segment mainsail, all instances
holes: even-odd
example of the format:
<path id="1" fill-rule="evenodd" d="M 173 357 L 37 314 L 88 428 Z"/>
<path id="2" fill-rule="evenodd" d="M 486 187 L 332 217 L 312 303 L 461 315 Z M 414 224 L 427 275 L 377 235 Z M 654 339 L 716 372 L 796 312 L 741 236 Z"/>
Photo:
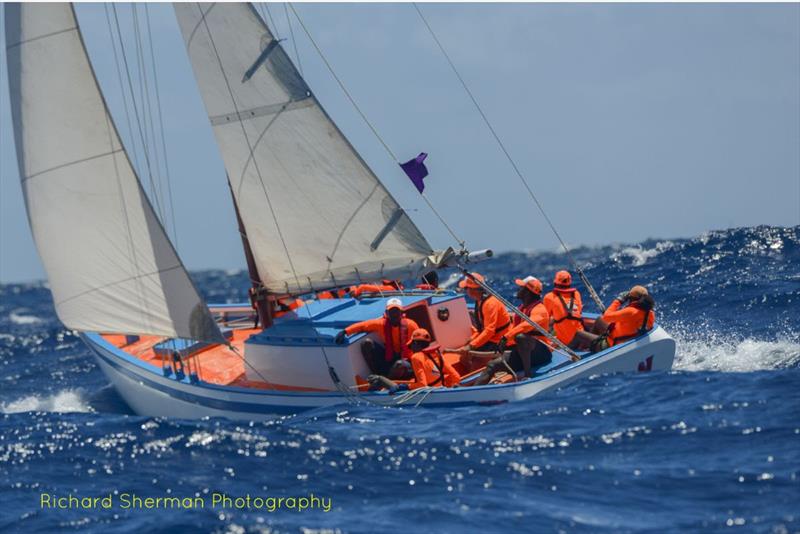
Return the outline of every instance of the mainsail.
<path id="1" fill-rule="evenodd" d="M 101 93 L 85 49 L 71 4 L 9 3 L 5 5 L 7 53 L 11 108 L 22 187 L 32 232 L 50 282 L 58 316 L 67 327 L 87 331 L 161 335 L 219 342 L 223 338 L 165 233 L 148 200 L 131 165 Z"/>
<path id="2" fill-rule="evenodd" d="M 327 115 L 283 49 L 250 4 L 217 4 L 175 3 L 175 10 L 193 68 L 221 153 L 263 285 L 271 292 L 296 293 L 388 277 L 411 277 L 430 267 L 428 257 L 432 252 L 428 242 Z"/>

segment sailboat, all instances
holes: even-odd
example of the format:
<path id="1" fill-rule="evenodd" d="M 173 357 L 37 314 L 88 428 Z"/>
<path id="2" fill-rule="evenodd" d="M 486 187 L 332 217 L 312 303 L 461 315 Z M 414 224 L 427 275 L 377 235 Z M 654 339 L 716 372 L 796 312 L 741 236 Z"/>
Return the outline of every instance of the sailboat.
<path id="1" fill-rule="evenodd" d="M 401 393 L 368 390 L 363 379 L 370 372 L 358 348 L 365 335 L 350 336 L 343 344 L 334 343 L 335 333 L 354 322 L 381 316 L 389 298 L 400 298 L 405 314 L 427 330 L 442 347 L 462 346 L 471 333 L 470 309 L 462 293 L 445 290 L 411 290 L 352 297 L 307 300 L 304 305 L 277 318 L 276 305 L 280 300 L 383 279 L 415 279 L 433 269 L 452 267 L 465 270 L 491 253 L 452 249 L 436 251 L 327 114 L 265 22 L 250 4 L 175 4 L 175 11 L 191 63 L 226 169 L 253 286 L 250 303 L 207 305 L 197 290 L 143 188 L 98 85 L 72 4 L 5 4 L 8 75 L 15 142 L 29 224 L 49 280 L 57 315 L 66 327 L 78 331 L 109 380 L 134 411 L 142 415 L 193 418 L 212 416 L 251 420 L 353 401 L 388 406 L 454 407 L 520 401 L 587 376 L 604 373 L 670 370 L 676 353 L 674 340 L 657 324 L 636 338 L 594 354 L 555 350 L 551 364 L 538 368 L 532 378 L 509 377 L 483 386 L 471 386 L 469 373 L 458 387 L 421 388 Z M 445 354 L 457 366 L 459 355 Z"/>

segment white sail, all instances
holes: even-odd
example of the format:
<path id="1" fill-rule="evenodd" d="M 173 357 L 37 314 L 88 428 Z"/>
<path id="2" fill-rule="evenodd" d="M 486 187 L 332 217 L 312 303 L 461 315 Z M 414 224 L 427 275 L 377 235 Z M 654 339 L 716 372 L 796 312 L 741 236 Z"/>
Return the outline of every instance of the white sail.
<path id="1" fill-rule="evenodd" d="M 189 55 L 222 156 L 262 282 L 271 292 L 300 292 L 382 278 L 417 276 L 427 265 L 431 249 L 427 241 L 326 114 L 276 39 L 249 4 L 220 3 L 216 4 L 178 3 L 174 6 Z"/>
<path id="2" fill-rule="evenodd" d="M 11 107 L 21 181 L 31 229 L 49 279 L 58 316 L 67 327 L 87 331 L 161 335 L 212 341 L 222 340 L 221 335 L 155 215 L 124 150 L 96 81 L 71 4 L 5 4 L 7 60 Z"/>

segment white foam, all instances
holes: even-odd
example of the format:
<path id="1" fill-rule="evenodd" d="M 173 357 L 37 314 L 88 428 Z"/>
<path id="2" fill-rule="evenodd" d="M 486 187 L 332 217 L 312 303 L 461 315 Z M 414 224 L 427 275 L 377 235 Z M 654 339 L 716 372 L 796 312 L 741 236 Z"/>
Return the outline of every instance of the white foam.
<path id="1" fill-rule="evenodd" d="M 0 403 L 0 413 L 15 413 L 36 411 L 51 412 L 91 412 L 92 410 L 89 404 L 84 399 L 81 393 L 75 390 L 64 390 L 49 396 L 30 395 L 13 401 Z"/>
<path id="2" fill-rule="evenodd" d="M 674 243 L 670 241 L 664 241 L 656 244 L 654 248 L 650 249 L 646 249 L 641 246 L 633 246 L 623 248 L 611 256 L 613 260 L 618 261 L 624 256 L 631 257 L 633 266 L 637 267 L 645 265 L 651 259 L 656 257 L 662 253 L 671 249 L 674 247 Z"/>
<path id="3" fill-rule="evenodd" d="M 16 312 L 12 312 L 9 317 L 11 321 L 15 324 L 20 325 L 25 325 L 36 324 L 42 322 L 42 319 L 32 315 L 28 315 L 18 314 Z"/>
<path id="4" fill-rule="evenodd" d="M 780 339 L 773 341 L 756 340 L 749 338 L 738 340 L 727 340 L 717 335 L 711 335 L 702 339 L 682 340 L 676 335 L 677 352 L 674 369 L 686 371 L 707 371 L 746 372 L 794 367 L 800 365 L 800 342 L 795 339 Z"/>

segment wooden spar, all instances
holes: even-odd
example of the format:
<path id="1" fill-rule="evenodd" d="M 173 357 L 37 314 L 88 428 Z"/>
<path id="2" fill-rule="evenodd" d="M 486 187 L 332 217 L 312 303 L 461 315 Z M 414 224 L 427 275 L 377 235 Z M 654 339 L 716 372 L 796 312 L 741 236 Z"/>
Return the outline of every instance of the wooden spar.
<path id="1" fill-rule="evenodd" d="M 262 328 L 269 328 L 273 323 L 273 310 L 274 304 L 272 300 L 268 298 L 268 293 L 263 285 L 257 270 L 252 250 L 250 246 L 245 227 L 241 218 L 229 179 L 228 181 L 229 189 L 231 193 L 239 231 L 244 251 L 250 279 L 252 284 L 249 294 L 251 303 L 257 314 L 258 321 Z"/>

